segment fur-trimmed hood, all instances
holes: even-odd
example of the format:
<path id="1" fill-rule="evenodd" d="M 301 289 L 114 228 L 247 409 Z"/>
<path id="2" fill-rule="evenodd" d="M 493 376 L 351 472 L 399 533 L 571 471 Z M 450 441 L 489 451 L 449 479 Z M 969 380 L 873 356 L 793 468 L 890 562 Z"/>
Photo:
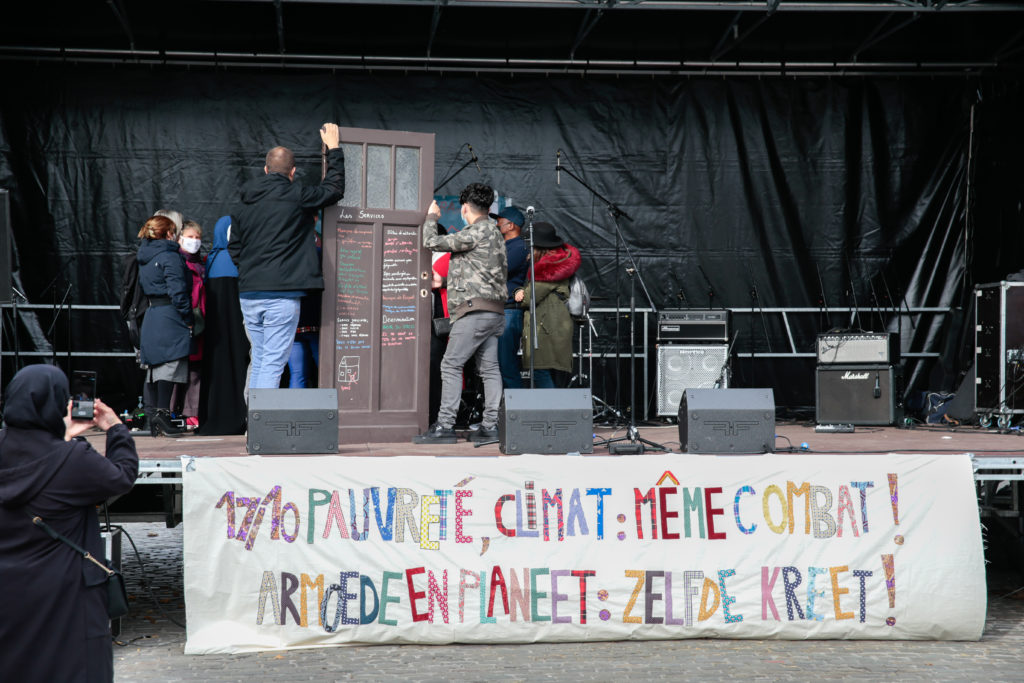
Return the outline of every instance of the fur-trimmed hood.
<path id="1" fill-rule="evenodd" d="M 534 265 L 535 279 L 539 282 L 555 282 L 568 279 L 574 275 L 581 265 L 581 256 L 577 248 L 567 243 L 559 247 L 555 248 L 546 253 Z"/>

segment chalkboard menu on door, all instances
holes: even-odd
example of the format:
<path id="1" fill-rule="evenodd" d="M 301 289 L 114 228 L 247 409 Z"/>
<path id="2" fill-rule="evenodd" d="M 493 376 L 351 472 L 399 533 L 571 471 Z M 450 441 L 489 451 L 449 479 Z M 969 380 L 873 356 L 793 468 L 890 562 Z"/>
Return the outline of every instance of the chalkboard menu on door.
<path id="1" fill-rule="evenodd" d="M 420 228 L 432 196 L 434 135 L 430 134 L 341 128 L 346 168 L 345 197 L 335 206 L 326 208 L 323 222 L 325 291 L 322 306 L 320 385 L 338 388 L 339 443 L 403 442 L 426 429 L 428 407 L 431 282 L 430 253 L 421 248 Z"/>

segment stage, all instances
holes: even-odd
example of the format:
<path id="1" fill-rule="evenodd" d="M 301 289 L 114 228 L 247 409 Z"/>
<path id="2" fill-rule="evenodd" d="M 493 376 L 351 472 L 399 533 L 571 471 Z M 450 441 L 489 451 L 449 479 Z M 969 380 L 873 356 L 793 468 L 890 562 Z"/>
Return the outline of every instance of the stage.
<path id="1" fill-rule="evenodd" d="M 922 426 L 907 428 L 858 426 L 853 433 L 817 433 L 813 424 L 780 422 L 776 426 L 776 453 L 802 452 L 810 456 L 818 454 L 953 453 L 969 453 L 981 460 L 993 458 L 1020 458 L 1024 465 L 1024 435 L 1019 431 L 1002 432 L 966 426 L 962 427 Z M 191 435 L 178 438 L 154 438 L 144 432 L 134 434 L 138 451 L 144 470 L 151 461 L 176 461 L 180 456 L 219 457 L 246 455 L 245 436 L 211 436 Z M 476 457 L 517 457 L 502 455 L 496 443 L 476 448 L 472 442 L 461 441 L 454 445 L 420 445 L 409 443 L 382 443 L 344 444 L 339 448 L 338 455 L 352 457 L 374 456 L 381 457 L 410 455 Z M 671 452 L 680 452 L 678 427 L 674 425 L 639 426 L 640 437 L 665 446 Z M 595 427 L 597 439 L 624 436 L 625 428 Z M 103 436 L 99 432 L 88 435 L 89 439 L 102 450 Z M 609 455 L 607 447 L 602 446 L 594 448 L 594 455 Z M 468 432 L 459 431 L 460 438 Z"/>

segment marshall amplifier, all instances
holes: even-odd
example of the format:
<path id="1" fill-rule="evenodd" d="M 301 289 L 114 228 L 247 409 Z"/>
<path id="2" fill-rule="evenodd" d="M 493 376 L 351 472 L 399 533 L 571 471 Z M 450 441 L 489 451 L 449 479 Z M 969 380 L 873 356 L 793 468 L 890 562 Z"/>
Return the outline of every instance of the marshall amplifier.
<path id="1" fill-rule="evenodd" d="M 832 333 L 819 335 L 817 339 L 817 361 L 819 365 L 866 363 L 875 364 L 897 365 L 899 361 L 898 339 L 894 333 L 861 333 Z"/>
<path id="2" fill-rule="evenodd" d="M 338 401 L 336 389 L 250 389 L 246 448 L 248 453 L 257 455 L 272 454 L 333 454 L 338 452 Z"/>
<path id="3" fill-rule="evenodd" d="M 499 448 L 502 454 L 520 455 L 525 453 L 545 454 L 593 453 L 593 405 L 590 389 L 506 389 L 498 418 Z"/>
<path id="4" fill-rule="evenodd" d="M 773 390 L 769 388 L 745 388 L 741 389 L 686 389 L 680 402 L 678 416 L 680 445 L 689 453 L 764 453 L 773 451 L 775 439 L 775 408 Z"/>
<path id="5" fill-rule="evenodd" d="M 690 343 L 694 342 L 725 343 L 729 342 L 730 311 L 726 309 L 678 309 L 674 310 L 663 310 L 658 313 L 658 324 L 657 341 L 665 343 Z"/>
<path id="6" fill-rule="evenodd" d="M 816 421 L 820 424 L 844 423 L 858 425 L 892 425 L 896 419 L 896 376 L 892 365 L 832 365 L 818 367 L 816 379 Z"/>

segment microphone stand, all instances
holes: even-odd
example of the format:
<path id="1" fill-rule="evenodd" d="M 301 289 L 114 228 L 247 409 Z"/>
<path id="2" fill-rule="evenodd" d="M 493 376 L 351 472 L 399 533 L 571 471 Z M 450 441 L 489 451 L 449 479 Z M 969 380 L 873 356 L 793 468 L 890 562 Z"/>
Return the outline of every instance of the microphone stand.
<path id="1" fill-rule="evenodd" d="M 14 350 L 14 366 L 15 373 L 21 369 L 20 344 L 18 306 L 18 299 L 20 298 L 27 304 L 29 300 L 17 287 L 11 286 L 12 296 L 12 331 Z"/>
<path id="2" fill-rule="evenodd" d="M 60 314 L 66 309 L 67 313 L 66 333 L 67 339 L 67 373 L 70 375 L 72 359 L 71 316 L 72 304 L 71 291 L 73 286 L 71 282 L 67 280 L 65 273 L 67 268 L 75 259 L 77 255 L 73 255 L 63 263 L 54 277 L 41 292 L 41 296 L 52 290 L 53 294 L 53 319 L 44 336 L 48 338 L 54 330 L 60 318 Z M 55 285 L 63 278 L 67 285 L 58 303 Z M 52 345 L 52 364 L 57 366 L 57 357 L 56 344 L 55 341 Z"/>
<path id="3" fill-rule="evenodd" d="M 529 263 L 530 299 L 529 303 L 530 323 L 530 340 L 531 347 L 529 367 L 530 377 L 530 389 L 535 388 L 534 365 L 536 351 L 538 347 L 536 310 L 535 273 L 533 221 L 534 212 L 527 210 L 527 226 Z"/>
<path id="4" fill-rule="evenodd" d="M 469 149 L 471 157 L 456 170 L 443 180 L 438 186 L 434 188 L 433 193 L 435 194 L 449 182 L 469 166 L 472 164 L 477 164 L 478 172 L 480 169 L 477 157 L 473 151 L 471 146 L 467 142 L 466 145 Z"/>
<path id="5" fill-rule="evenodd" d="M 559 165 L 557 169 L 577 181 L 595 197 L 604 203 L 611 218 L 616 233 L 617 245 L 620 241 L 631 265 L 625 270 L 630 279 L 630 397 L 630 417 L 626 436 L 596 441 L 595 446 L 608 445 L 610 454 L 643 454 L 645 445 L 655 450 L 668 451 L 666 446 L 641 438 L 636 423 L 635 389 L 636 359 L 635 326 L 636 305 L 635 285 L 638 280 L 651 309 L 656 313 L 657 310 L 637 266 L 628 244 L 622 234 L 619 223 L 620 216 L 633 221 L 628 214 L 598 192 L 572 171 Z M 629 442 L 616 446 L 611 445 L 624 441 Z M 616 356 L 616 366 L 619 360 Z"/>

